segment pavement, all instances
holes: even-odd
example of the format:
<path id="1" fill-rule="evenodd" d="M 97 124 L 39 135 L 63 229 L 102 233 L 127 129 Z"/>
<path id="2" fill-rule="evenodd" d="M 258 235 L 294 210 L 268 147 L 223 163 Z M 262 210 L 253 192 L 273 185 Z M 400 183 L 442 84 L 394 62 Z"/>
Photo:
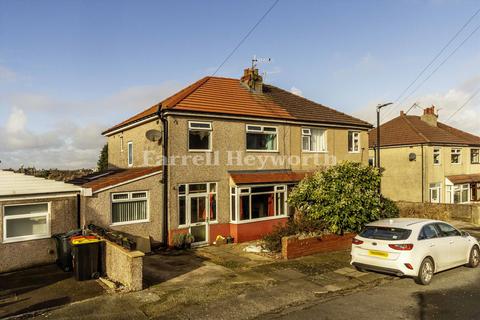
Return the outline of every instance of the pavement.
<path id="1" fill-rule="evenodd" d="M 149 287 L 141 292 L 106 295 L 75 303 L 37 315 L 36 319 L 198 319 L 246 319 L 285 308 L 286 306 L 299 305 L 315 301 L 324 296 L 393 280 L 389 276 L 378 274 L 359 273 L 349 266 L 349 251 L 343 251 L 319 254 L 287 261 L 244 252 L 238 255 L 232 255 L 230 250 L 241 250 L 239 246 L 232 246 L 202 248 L 202 250 L 160 254 L 146 257 L 145 262 Z"/>
<path id="2" fill-rule="evenodd" d="M 396 309 L 402 316 L 406 311 L 385 306 L 384 301 L 401 305 L 408 302 L 410 307 L 418 305 L 418 299 L 426 299 L 426 295 L 416 294 L 410 299 L 401 293 L 402 289 L 408 290 L 431 290 L 427 287 L 421 289 L 410 279 L 402 279 L 377 273 L 361 273 L 349 266 L 350 250 L 318 254 L 287 261 L 278 259 L 274 255 L 250 253 L 242 251 L 248 244 L 212 246 L 185 251 L 169 251 L 144 257 L 144 290 L 140 292 L 84 297 L 71 295 L 47 306 L 68 304 L 60 308 L 37 312 L 35 319 L 230 319 L 252 319 L 262 315 L 266 317 L 289 317 L 291 312 L 298 312 L 299 319 L 309 319 L 317 313 L 316 305 L 329 305 L 329 300 L 349 295 L 358 300 L 338 300 L 342 308 L 336 308 L 334 303 L 322 319 L 338 319 L 337 313 L 358 317 L 357 311 L 361 309 L 368 314 L 381 317 Z M 436 275 L 432 287 L 440 290 L 436 294 L 440 300 L 442 292 L 465 284 L 466 288 L 477 280 L 479 271 L 460 268 Z M 460 222 L 457 226 L 468 231 L 473 235 L 480 234 L 480 228 Z M 383 305 L 384 309 L 363 304 L 362 300 L 367 296 L 372 305 Z M 388 300 L 391 291 L 402 298 Z M 464 294 L 476 294 L 473 287 Z M 371 291 L 377 288 L 388 288 L 383 291 Z M 376 299 L 371 299 L 372 292 L 376 292 Z M 41 301 L 37 309 L 44 306 Z M 3 310 L 1 295 L 0 306 Z M 426 304 L 423 309 L 430 308 Z M 355 308 L 350 307 L 355 302 Z"/>
<path id="3" fill-rule="evenodd" d="M 472 269 L 464 267 L 459 267 L 435 275 L 430 286 L 423 286 L 415 284 L 413 280 L 406 278 L 390 282 L 380 286 L 355 291 L 331 298 L 295 307 L 286 308 L 276 313 L 268 313 L 257 318 L 258 320 L 265 319 L 356 319 L 360 320 L 383 319 L 420 319 L 424 320 L 433 319 L 441 320 L 462 319 L 480 319 L 480 308 L 478 302 L 480 298 L 480 268 Z"/>
<path id="4" fill-rule="evenodd" d="M 27 314 L 39 310 L 52 308 L 71 303 L 76 301 L 80 301 L 104 294 L 104 289 L 94 280 L 78 282 L 74 279 L 72 273 L 65 273 L 55 265 L 47 265 L 14 272 L 0 274 L 0 318 L 4 318 L 22 314 Z"/>

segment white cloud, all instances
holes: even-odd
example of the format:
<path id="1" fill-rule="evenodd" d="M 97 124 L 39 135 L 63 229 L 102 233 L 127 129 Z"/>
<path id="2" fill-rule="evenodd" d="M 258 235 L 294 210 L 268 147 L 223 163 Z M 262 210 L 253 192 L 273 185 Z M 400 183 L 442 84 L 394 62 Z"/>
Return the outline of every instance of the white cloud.
<path id="1" fill-rule="evenodd" d="M 297 88 L 294 86 L 292 86 L 290 90 L 290 92 L 296 95 L 301 96 L 303 97 L 303 93 L 302 92 L 299 88 Z"/>
<path id="2" fill-rule="evenodd" d="M 102 98 L 87 101 L 65 100 L 57 99 L 45 94 L 28 92 L 11 94 L 0 98 L 10 110 L 4 121 L 0 120 L 0 158 L 2 168 L 12 167 L 16 168 L 22 165 L 40 168 L 88 168 L 95 167 L 101 147 L 107 141 L 100 135 L 103 130 L 159 102 L 179 89 L 180 85 L 174 82 L 165 82 L 157 85 L 132 86 Z"/>

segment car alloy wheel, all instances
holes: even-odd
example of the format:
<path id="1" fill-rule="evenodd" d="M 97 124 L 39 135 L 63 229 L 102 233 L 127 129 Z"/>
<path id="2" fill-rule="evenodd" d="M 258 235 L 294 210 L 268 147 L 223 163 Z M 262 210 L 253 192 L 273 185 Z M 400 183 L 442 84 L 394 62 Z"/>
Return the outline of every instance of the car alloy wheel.
<path id="1" fill-rule="evenodd" d="M 422 263 L 420 267 L 418 276 L 416 279 L 417 283 L 424 285 L 428 285 L 431 281 L 433 276 L 434 270 L 434 266 L 433 262 L 431 258 L 425 258 Z"/>
<path id="2" fill-rule="evenodd" d="M 480 251 L 478 247 L 478 246 L 475 245 L 471 250 L 470 255 L 470 257 L 468 265 L 469 267 L 474 268 L 478 266 L 480 262 Z"/>

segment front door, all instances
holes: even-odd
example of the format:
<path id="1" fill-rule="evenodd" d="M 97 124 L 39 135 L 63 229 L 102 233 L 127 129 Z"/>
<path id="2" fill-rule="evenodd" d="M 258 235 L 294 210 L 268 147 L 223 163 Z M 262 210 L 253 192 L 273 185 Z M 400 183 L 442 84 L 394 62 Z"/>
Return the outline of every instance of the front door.
<path id="1" fill-rule="evenodd" d="M 188 204 L 190 207 L 188 211 L 190 214 L 190 232 L 194 238 L 194 244 L 197 245 L 203 244 L 208 242 L 208 210 L 207 197 L 204 195 L 190 195 Z"/>

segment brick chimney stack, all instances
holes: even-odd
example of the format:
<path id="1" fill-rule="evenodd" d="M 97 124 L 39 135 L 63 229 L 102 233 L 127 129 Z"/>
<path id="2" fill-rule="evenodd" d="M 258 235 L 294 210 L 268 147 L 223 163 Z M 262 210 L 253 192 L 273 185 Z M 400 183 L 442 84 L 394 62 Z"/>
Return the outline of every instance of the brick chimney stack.
<path id="1" fill-rule="evenodd" d="M 436 127 L 437 125 L 438 114 L 437 116 L 435 113 L 435 107 L 433 104 L 430 108 L 426 108 L 424 109 L 424 113 L 421 117 L 421 120 L 427 123 L 428 125 Z"/>
<path id="2" fill-rule="evenodd" d="M 241 82 L 245 85 L 252 91 L 258 93 L 262 93 L 263 91 L 263 79 L 259 74 L 259 72 L 257 68 L 246 68 L 248 69 L 244 69 L 244 74 L 241 78 Z"/>

